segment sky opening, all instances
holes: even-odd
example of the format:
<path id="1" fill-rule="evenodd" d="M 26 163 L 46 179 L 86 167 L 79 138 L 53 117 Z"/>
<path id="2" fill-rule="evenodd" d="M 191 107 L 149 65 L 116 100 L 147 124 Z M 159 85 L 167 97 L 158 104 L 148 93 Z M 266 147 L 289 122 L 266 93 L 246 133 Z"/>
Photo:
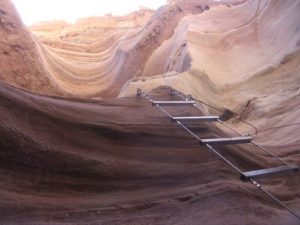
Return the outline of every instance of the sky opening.
<path id="1" fill-rule="evenodd" d="M 99 0 L 12 0 L 21 16 L 23 21 L 26 25 L 30 25 L 40 21 L 57 20 L 63 20 L 71 23 L 75 23 L 77 19 L 82 17 L 97 16 L 102 16 L 106 14 L 120 15 L 124 15 L 134 11 L 139 10 L 139 7 L 142 6 L 147 7 L 152 9 L 156 9 L 165 4 L 166 4 L 167 0 Z"/>

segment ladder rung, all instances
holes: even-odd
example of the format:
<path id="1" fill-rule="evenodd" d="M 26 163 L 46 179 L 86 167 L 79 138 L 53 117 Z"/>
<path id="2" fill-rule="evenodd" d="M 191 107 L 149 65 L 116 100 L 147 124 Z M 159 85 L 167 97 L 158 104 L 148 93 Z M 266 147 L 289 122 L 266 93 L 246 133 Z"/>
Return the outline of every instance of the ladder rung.
<path id="1" fill-rule="evenodd" d="M 252 178 L 266 177 L 270 176 L 281 175 L 286 175 L 295 172 L 299 171 L 299 167 L 298 166 L 290 165 L 288 166 L 283 166 L 271 168 L 263 169 L 252 171 L 242 173 L 240 178 L 244 181 L 247 181 Z"/>
<path id="2" fill-rule="evenodd" d="M 152 105 L 156 105 L 156 104 L 160 105 L 169 106 L 175 106 L 186 105 L 195 104 L 195 101 L 154 101 L 153 100 Z"/>
<path id="3" fill-rule="evenodd" d="M 195 120 L 206 121 L 217 121 L 219 118 L 219 116 L 189 116 L 185 117 L 172 117 L 172 119 L 170 120 L 174 121 L 178 120 L 180 121 L 184 120 L 191 121 Z"/>
<path id="4" fill-rule="evenodd" d="M 250 137 L 236 137 L 234 138 L 222 138 L 206 139 L 201 139 L 200 143 L 203 144 L 225 145 L 228 144 L 237 144 L 248 143 L 252 141 L 252 138 Z"/>

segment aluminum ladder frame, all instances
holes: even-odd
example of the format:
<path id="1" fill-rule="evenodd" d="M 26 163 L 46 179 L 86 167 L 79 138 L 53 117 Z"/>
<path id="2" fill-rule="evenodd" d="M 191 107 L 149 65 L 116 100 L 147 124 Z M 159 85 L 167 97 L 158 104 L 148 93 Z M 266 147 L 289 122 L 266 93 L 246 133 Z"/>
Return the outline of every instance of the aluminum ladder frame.
<path id="1" fill-rule="evenodd" d="M 191 96 L 186 96 L 182 93 L 176 90 L 171 89 L 171 95 L 176 95 L 185 101 L 155 101 L 149 96 L 140 89 L 137 89 L 137 95 L 145 97 L 145 98 L 171 119 L 171 121 L 175 122 L 181 127 L 198 140 L 202 144 L 204 145 L 218 156 L 240 174 L 240 179 L 245 182 L 249 181 L 257 188 L 261 190 L 271 198 L 283 207 L 300 220 L 300 216 L 292 210 L 286 205 L 259 184 L 254 178 L 258 178 L 267 175 L 274 175 L 277 173 L 283 174 L 287 174 L 291 172 L 299 172 L 299 166 L 291 165 L 274 154 L 272 153 L 264 147 L 253 141 L 253 139 L 248 136 L 245 136 L 227 124 L 219 118 L 213 119 L 209 121 L 216 121 L 241 137 L 242 139 L 235 138 L 237 140 L 248 139 L 243 143 L 249 143 L 258 149 L 263 151 L 271 156 L 281 162 L 285 166 L 263 169 L 252 171 L 244 172 L 236 166 L 214 148 L 212 144 L 207 141 L 202 140 L 212 140 L 210 139 L 202 139 L 180 121 L 185 120 L 181 117 L 174 117 L 164 109 L 161 105 L 168 106 L 174 106 L 191 105 L 195 107 L 202 112 L 201 108 L 197 105 L 195 101 L 191 101 Z M 205 117 L 215 117 L 213 116 L 209 115 Z M 230 144 L 235 144 L 233 143 L 227 143 Z"/>

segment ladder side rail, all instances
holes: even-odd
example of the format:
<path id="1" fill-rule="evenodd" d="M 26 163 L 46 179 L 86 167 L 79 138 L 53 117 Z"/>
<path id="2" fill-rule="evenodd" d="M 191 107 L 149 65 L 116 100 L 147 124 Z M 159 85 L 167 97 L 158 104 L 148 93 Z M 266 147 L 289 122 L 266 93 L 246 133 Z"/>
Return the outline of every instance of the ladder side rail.
<path id="1" fill-rule="evenodd" d="M 192 99 L 188 97 L 187 97 L 182 93 L 174 89 L 171 89 L 171 95 L 176 95 L 186 101 L 190 101 Z M 205 115 L 211 116 L 209 115 L 211 114 L 204 112 L 206 111 L 202 110 L 196 103 L 192 105 L 195 107 L 201 112 Z"/>
<path id="2" fill-rule="evenodd" d="M 276 155 L 254 141 L 252 140 L 250 143 L 254 146 L 260 150 L 261 150 L 275 158 L 279 161 L 285 165 L 289 166 L 290 164 L 288 163 L 284 160 L 280 158 Z M 220 119 L 216 120 L 222 125 L 229 129 L 233 132 L 242 137 L 248 136 L 242 134 L 238 131 L 230 126 L 226 123 Z M 182 93 L 175 90 L 174 89 L 174 94 L 175 94 L 180 97 L 188 101 L 189 99 L 184 97 L 184 95 Z M 197 104 L 197 108 L 199 109 L 200 108 Z M 201 110 L 200 110 L 201 112 L 203 111 Z"/>
<path id="3" fill-rule="evenodd" d="M 287 210 L 299 220 L 300 220 L 300 215 L 299 215 L 291 209 L 285 204 L 276 197 L 271 193 L 267 190 L 260 184 L 253 179 L 250 179 L 250 182 L 257 188 L 263 192 L 276 202 L 280 205 Z"/>
<path id="4" fill-rule="evenodd" d="M 154 103 L 153 99 L 145 93 L 140 89 L 137 90 L 137 95 L 141 96 L 139 95 L 141 95 L 147 99 L 150 103 L 152 103 L 153 106 L 155 106 L 166 115 L 170 118 L 172 119 L 173 118 L 172 115 L 171 115 L 164 109 L 158 104 L 156 103 Z"/>
<path id="5" fill-rule="evenodd" d="M 176 120 L 176 123 L 180 126 L 185 130 L 199 141 L 201 141 L 201 138 L 188 128 L 182 123 L 180 121 Z"/>
<path id="6" fill-rule="evenodd" d="M 223 156 L 215 149 L 209 144 L 206 144 L 207 147 L 213 152 L 217 155 L 224 161 L 234 169 L 240 174 L 244 173 L 236 166 L 226 158 Z M 202 139 L 193 132 L 182 123 L 180 121 L 176 120 L 176 123 L 186 131 L 194 137 L 195 137 L 200 143 Z M 143 92 L 142 91 L 138 91 L 139 96 L 140 95 L 143 95 L 145 98 L 147 95 L 147 98 L 153 105 L 153 100 L 150 97 Z M 157 104 L 154 104 L 154 105 L 158 106 L 156 107 L 161 110 L 166 115 L 172 118 L 172 117 L 166 110 L 162 108 Z"/>
<path id="7" fill-rule="evenodd" d="M 207 147 L 213 152 L 217 155 L 230 166 L 239 173 L 242 174 L 243 172 L 236 166 L 221 154 L 209 144 L 206 144 Z"/>
<path id="8" fill-rule="evenodd" d="M 268 191 L 261 185 L 253 179 L 248 180 L 257 188 L 263 192 L 275 201 L 280 205 L 287 210 L 299 220 L 300 220 L 300 215 L 299 215 L 291 209 L 285 204 Z M 242 174 L 244 173 L 226 158 L 223 156 L 209 144 L 206 144 L 207 147 L 217 155 L 224 161 L 239 173 Z M 176 121 L 180 126 L 193 136 L 199 141 L 201 139 L 189 129 L 185 126 L 179 121 Z M 153 100 L 147 95 L 139 89 L 137 91 L 138 96 L 139 95 L 143 95 L 146 99 L 152 103 L 153 103 Z M 173 117 L 166 111 L 157 104 L 155 104 L 158 108 L 168 116 L 171 118 Z M 253 141 L 255 143 L 252 143 L 257 145 L 254 145 L 258 147 L 264 149 L 268 152 L 264 147 L 259 145 Z M 238 134 L 242 137 L 244 135 Z M 279 157 L 280 161 L 282 160 Z M 231 127 L 228 125 L 227 125 L 227 126 Z M 236 132 L 240 133 L 237 131 L 236 131 Z M 199 107 L 198 105 L 197 108 Z"/>
<path id="9" fill-rule="evenodd" d="M 257 148 L 263 151 L 277 159 L 279 161 L 288 166 L 290 166 L 290 164 L 284 160 L 280 158 L 276 155 L 271 152 L 264 147 L 260 145 L 254 141 L 252 139 L 251 144 L 253 145 Z"/>
<path id="10" fill-rule="evenodd" d="M 284 160 L 280 158 L 276 155 L 271 152 L 264 147 L 260 145 L 254 141 L 252 140 L 250 143 L 257 148 L 265 152 L 275 158 L 279 161 L 285 165 L 289 165 L 289 163 L 288 163 Z M 243 137 L 245 137 L 245 135 L 243 135 L 235 129 L 230 126 L 223 121 L 219 119 L 218 122 L 224 126 L 231 130 L 237 134 Z"/>

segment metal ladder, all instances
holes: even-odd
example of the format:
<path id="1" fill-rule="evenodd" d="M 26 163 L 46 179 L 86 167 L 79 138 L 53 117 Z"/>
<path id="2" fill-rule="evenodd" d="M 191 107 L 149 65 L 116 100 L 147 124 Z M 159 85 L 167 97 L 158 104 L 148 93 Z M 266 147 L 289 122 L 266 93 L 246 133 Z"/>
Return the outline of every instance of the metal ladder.
<path id="1" fill-rule="evenodd" d="M 264 147 L 255 142 L 250 136 L 245 136 L 221 120 L 219 116 L 197 116 L 177 117 L 173 116 L 162 107 L 165 106 L 191 106 L 195 107 L 202 112 L 201 108 L 197 105 L 195 101 L 191 100 L 191 96 L 187 96 L 177 90 L 171 89 L 171 95 L 176 95 L 184 101 L 154 101 L 153 99 L 140 89 L 137 89 L 137 95 L 144 97 L 167 116 L 171 119 L 171 121 L 176 123 L 182 128 L 195 138 L 200 144 L 205 146 L 209 149 L 229 165 L 240 174 L 240 179 L 245 182 L 250 182 L 256 187 L 261 190 L 300 220 L 300 215 L 297 214 L 272 194 L 261 186 L 259 183 L 254 180 L 254 178 L 262 178 L 266 177 L 284 175 L 300 171 L 299 170 L 299 167 L 295 165 L 291 165 L 268 150 Z M 284 165 L 281 166 L 251 171 L 244 172 L 216 150 L 213 146 L 219 145 L 223 145 L 244 144 L 247 143 L 252 144 L 256 148 L 270 155 Z M 230 138 L 219 138 L 205 139 L 201 138 L 197 135 L 185 125 L 182 123 L 185 121 L 200 121 L 217 122 L 222 125 L 229 129 L 233 132 L 239 136 Z"/>

